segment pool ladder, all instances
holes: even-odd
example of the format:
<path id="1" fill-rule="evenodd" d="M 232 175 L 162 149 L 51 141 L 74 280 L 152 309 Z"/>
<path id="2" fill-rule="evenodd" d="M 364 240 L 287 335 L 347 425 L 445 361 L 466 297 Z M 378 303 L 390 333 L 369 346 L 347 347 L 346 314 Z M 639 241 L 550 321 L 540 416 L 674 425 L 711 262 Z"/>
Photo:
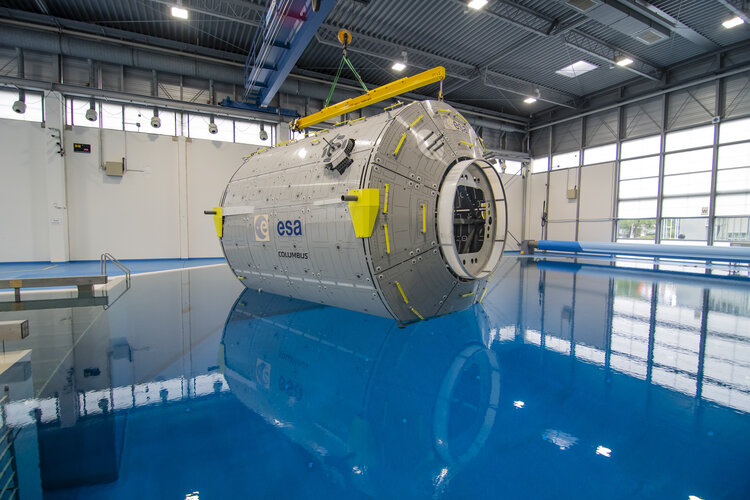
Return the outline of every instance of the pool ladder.
<path id="1" fill-rule="evenodd" d="M 125 282 L 126 288 L 113 302 L 104 306 L 105 310 L 112 306 L 131 286 L 131 274 L 130 270 L 109 253 L 106 252 L 101 254 L 100 259 L 100 273 L 102 276 L 106 276 L 107 262 L 111 262 L 123 272 L 125 276 Z M 1 495 L 0 499 L 2 499 Z"/>
<path id="2" fill-rule="evenodd" d="M 0 499 L 13 499 L 18 498 L 18 478 L 14 444 L 15 437 L 18 432 L 8 427 L 7 423 L 4 418 L 0 428 L 0 434 L 2 437 L 0 440 Z M 4 393 L 0 399 L 0 407 L 4 416 L 4 408 L 9 399 L 8 386 L 5 386 Z"/>

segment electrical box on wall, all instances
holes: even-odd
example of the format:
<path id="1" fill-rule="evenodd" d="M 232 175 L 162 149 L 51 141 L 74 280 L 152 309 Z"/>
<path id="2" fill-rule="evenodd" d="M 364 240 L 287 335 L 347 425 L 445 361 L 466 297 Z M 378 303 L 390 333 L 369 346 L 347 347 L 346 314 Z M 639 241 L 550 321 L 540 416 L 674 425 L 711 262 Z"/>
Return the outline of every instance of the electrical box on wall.
<path id="1" fill-rule="evenodd" d="M 124 173 L 124 161 L 120 162 L 105 162 L 104 168 L 106 175 L 111 176 L 117 176 L 122 177 Z"/>
<path id="2" fill-rule="evenodd" d="M 577 198 L 577 193 L 578 195 L 577 188 L 578 187 L 573 187 L 575 188 L 569 189 L 567 191 L 567 199 L 572 200 Z"/>

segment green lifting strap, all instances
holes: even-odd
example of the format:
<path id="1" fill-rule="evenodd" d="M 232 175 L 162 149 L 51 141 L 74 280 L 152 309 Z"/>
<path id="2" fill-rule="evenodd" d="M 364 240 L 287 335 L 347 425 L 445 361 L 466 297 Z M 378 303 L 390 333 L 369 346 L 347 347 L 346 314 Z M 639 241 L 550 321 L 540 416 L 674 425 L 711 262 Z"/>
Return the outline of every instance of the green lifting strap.
<path id="1" fill-rule="evenodd" d="M 369 92 L 367 87 L 354 67 L 348 58 L 347 59 L 346 53 L 344 53 L 333 82 L 327 98 L 324 105 L 324 108 L 328 107 L 342 70 L 345 62 L 350 69 L 365 92 Z"/>

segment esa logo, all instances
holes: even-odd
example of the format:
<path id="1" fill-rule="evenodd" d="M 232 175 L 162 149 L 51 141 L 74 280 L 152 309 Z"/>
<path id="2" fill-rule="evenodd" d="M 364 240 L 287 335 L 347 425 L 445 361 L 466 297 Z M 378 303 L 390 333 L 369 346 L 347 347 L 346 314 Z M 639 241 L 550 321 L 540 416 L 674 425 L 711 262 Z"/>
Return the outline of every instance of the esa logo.
<path id="1" fill-rule="evenodd" d="M 262 215 L 256 215 L 254 218 L 254 225 L 255 241 L 269 241 L 269 226 L 268 217 L 267 213 Z"/>
<path id="2" fill-rule="evenodd" d="M 277 224 L 277 231 L 280 236 L 302 236 L 302 230 L 301 221 L 298 219 L 294 220 L 288 220 L 282 221 L 280 220 Z"/>

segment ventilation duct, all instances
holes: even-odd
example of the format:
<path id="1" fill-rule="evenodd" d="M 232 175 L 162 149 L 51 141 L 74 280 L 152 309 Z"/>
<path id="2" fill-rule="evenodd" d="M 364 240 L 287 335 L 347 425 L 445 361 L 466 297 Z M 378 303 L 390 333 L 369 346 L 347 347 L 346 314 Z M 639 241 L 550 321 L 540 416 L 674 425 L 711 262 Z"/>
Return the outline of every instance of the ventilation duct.
<path id="1" fill-rule="evenodd" d="M 619 32 L 636 39 L 645 44 L 650 45 L 657 43 L 669 37 L 669 31 L 651 21 L 646 17 L 631 9 L 612 0 L 560 0 L 565 4 L 577 10 L 592 19 Z"/>

